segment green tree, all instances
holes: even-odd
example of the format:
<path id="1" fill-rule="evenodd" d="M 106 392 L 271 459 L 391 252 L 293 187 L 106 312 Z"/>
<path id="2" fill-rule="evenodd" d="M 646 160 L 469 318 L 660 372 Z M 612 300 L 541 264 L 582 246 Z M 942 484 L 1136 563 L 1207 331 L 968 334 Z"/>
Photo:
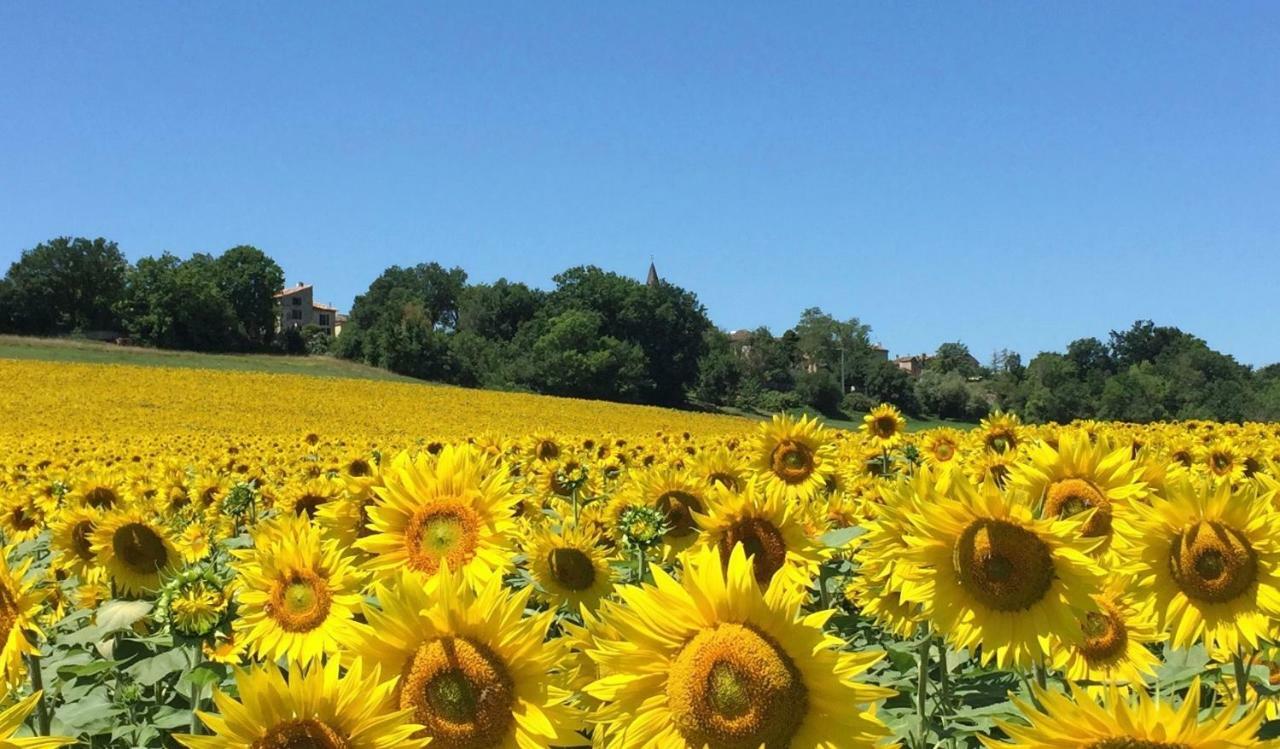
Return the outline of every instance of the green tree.
<path id="1" fill-rule="evenodd" d="M 981 376 L 982 372 L 979 364 L 971 354 L 967 346 L 959 341 L 940 344 L 934 357 L 929 360 L 926 366 L 929 370 L 943 374 L 955 373 L 964 378 Z"/>
<path id="2" fill-rule="evenodd" d="M 448 270 L 433 262 L 406 268 L 392 265 L 371 283 L 367 291 L 355 298 L 347 324 L 337 341 L 338 355 L 413 376 L 439 379 L 450 371 L 447 337 L 458 325 L 459 301 L 466 279 L 466 273 L 458 267 Z"/>
<path id="3" fill-rule="evenodd" d="M 640 400 L 653 391 L 653 383 L 647 378 L 649 364 L 640 345 L 607 335 L 604 316 L 597 311 L 585 309 L 570 309 L 550 319 L 533 342 L 523 363 L 525 383 L 540 392 L 559 395 L 632 401 Z"/>
<path id="4" fill-rule="evenodd" d="M 705 334 L 706 350 L 699 362 L 697 380 L 692 390 L 693 397 L 705 402 L 720 405 L 727 405 L 733 403 L 743 377 L 743 367 L 742 358 L 735 350 L 729 336 L 722 331 L 712 328 Z"/>
<path id="5" fill-rule="evenodd" d="M 0 288 L 0 324 L 9 332 L 41 335 L 97 331 L 117 331 L 121 327 L 116 311 L 125 291 L 125 281 L 129 265 L 115 243 L 102 239 L 59 237 L 22 252 L 20 259 L 11 264 Z"/>
<path id="6" fill-rule="evenodd" d="M 221 351 L 233 349 L 238 343 L 236 333 L 238 322 L 235 311 L 219 286 L 219 270 L 216 260 L 207 254 L 198 254 L 185 261 L 165 252 L 158 258 L 143 258 L 128 272 L 125 292 L 117 307 L 131 336 L 154 346 L 200 351 Z"/>
<path id="7" fill-rule="evenodd" d="M 460 291 L 458 303 L 458 330 L 469 332 L 483 338 L 498 341 L 508 341 L 513 340 L 522 326 L 532 320 L 545 300 L 545 294 L 520 283 L 514 283 L 500 279 L 492 284 L 478 284 L 466 286 Z"/>
<path id="8" fill-rule="evenodd" d="M 247 245 L 240 245 L 227 250 L 216 261 L 218 288 L 230 305 L 238 322 L 237 328 L 246 348 L 266 348 L 274 337 L 277 318 L 276 302 L 274 295 L 282 289 L 284 284 L 284 273 L 275 261 L 257 248 Z"/>

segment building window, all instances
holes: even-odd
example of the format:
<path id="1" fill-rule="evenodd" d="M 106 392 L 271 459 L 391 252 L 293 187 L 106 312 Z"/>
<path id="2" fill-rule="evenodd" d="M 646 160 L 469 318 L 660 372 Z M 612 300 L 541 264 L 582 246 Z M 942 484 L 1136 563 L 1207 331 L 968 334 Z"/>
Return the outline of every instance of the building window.
<path id="1" fill-rule="evenodd" d="M 302 310 L 292 310 L 291 319 L 296 320 L 302 320 Z"/>
<path id="2" fill-rule="evenodd" d="M 292 297 L 292 302 L 293 306 L 301 306 L 303 300 L 298 296 Z"/>
<path id="3" fill-rule="evenodd" d="M 330 324 L 329 319 L 329 315 L 326 313 L 320 313 L 319 316 L 319 320 L 318 324 L 321 326 L 327 326 Z"/>

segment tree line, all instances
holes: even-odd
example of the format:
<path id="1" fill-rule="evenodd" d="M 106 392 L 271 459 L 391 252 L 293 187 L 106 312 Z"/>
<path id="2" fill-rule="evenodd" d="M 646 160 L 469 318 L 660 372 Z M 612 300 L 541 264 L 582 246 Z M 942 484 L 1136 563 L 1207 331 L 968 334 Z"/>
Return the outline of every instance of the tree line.
<path id="1" fill-rule="evenodd" d="M 199 252 L 184 260 L 168 252 L 129 263 L 115 243 L 102 239 L 59 237 L 23 252 L 0 281 L 0 331 L 25 335 L 54 336 L 125 337 L 144 345 L 199 351 L 267 351 L 276 344 L 276 318 L 274 294 L 283 286 L 283 272 L 277 263 L 259 249 L 245 245 L 231 248 L 217 256 Z"/>
<path id="2" fill-rule="evenodd" d="M 275 294 L 283 287 L 284 274 L 276 262 L 255 246 L 236 246 L 216 255 L 199 252 L 184 259 L 168 253 L 129 263 L 114 242 L 62 236 L 24 252 L 0 282 L 0 331 L 31 335 L 89 335 L 114 330 L 142 345 L 200 351 L 272 351 L 327 353 L 423 379 L 467 386 L 664 405 L 694 405 L 768 412 L 805 408 L 833 416 L 855 416 L 884 401 L 912 414 L 972 421 L 997 408 L 1017 411 L 1030 421 L 1067 421 L 1084 418 L 1136 421 L 1199 418 L 1233 421 L 1280 419 L 1280 364 L 1254 371 L 1179 329 L 1142 321 L 1103 340 L 1083 337 L 1061 352 L 1043 352 L 1024 365 L 1019 354 L 1001 350 L 983 366 L 962 342 L 945 342 L 910 374 L 872 343 L 870 327 L 855 318 L 839 319 L 817 308 L 805 309 L 796 324 L 778 336 L 766 328 L 728 333 L 715 327 L 695 294 L 665 281 L 648 284 L 592 266 L 573 267 L 555 276 L 550 291 L 503 279 L 490 283 L 469 283 L 466 271 L 432 262 L 386 268 L 354 302 L 342 335 L 332 340 L 318 330 L 278 332 Z"/>

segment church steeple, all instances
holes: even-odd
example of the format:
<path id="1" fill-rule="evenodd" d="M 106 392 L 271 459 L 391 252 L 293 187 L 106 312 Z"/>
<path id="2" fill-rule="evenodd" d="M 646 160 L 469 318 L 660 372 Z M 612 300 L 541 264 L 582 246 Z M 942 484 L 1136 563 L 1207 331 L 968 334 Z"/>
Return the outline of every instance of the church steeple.
<path id="1" fill-rule="evenodd" d="M 653 288 L 658 287 L 660 282 L 652 256 L 651 261 L 647 276 L 646 285 Z"/>

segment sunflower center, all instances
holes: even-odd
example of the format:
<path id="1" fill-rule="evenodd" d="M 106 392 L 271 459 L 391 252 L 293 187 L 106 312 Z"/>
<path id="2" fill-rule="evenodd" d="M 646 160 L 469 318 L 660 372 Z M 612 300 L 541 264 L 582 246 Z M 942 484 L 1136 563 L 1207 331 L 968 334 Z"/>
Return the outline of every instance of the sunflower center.
<path id="1" fill-rule="evenodd" d="M 313 719 L 301 719 L 288 721 L 274 725 L 259 739 L 252 744 L 253 749 L 345 749 L 351 745 L 347 739 L 324 722 Z"/>
<path id="2" fill-rule="evenodd" d="M 877 418 L 873 422 L 873 430 L 876 435 L 883 439 L 892 437 L 898 432 L 898 423 L 895 417 L 889 416 L 882 416 Z"/>
<path id="3" fill-rule="evenodd" d="M 1079 647 L 1082 654 L 1092 663 L 1111 662 L 1124 653 L 1128 641 L 1127 630 L 1120 616 L 1115 611 L 1105 608 L 1101 611 L 1088 612 L 1081 621 L 1083 640 Z"/>
<path id="4" fill-rule="evenodd" d="M 413 710 L 413 721 L 425 727 L 419 736 L 431 736 L 433 746 L 448 749 L 479 749 L 501 745 L 507 739 L 514 722 L 513 706 L 515 699 L 514 684 L 505 664 L 485 646 L 462 638 L 445 637 L 422 645 L 406 663 L 398 689 L 399 708 Z"/>
<path id="5" fill-rule="evenodd" d="M 955 446 L 948 442 L 941 442 L 935 446 L 933 451 L 935 458 L 941 462 L 949 462 L 955 455 Z"/>
<path id="6" fill-rule="evenodd" d="M 558 446 L 555 442 L 548 440 L 542 440 L 537 445 L 535 451 L 537 458 L 544 461 L 551 460 L 559 456 L 560 450 Z"/>
<path id="7" fill-rule="evenodd" d="M 1044 515 L 1048 517 L 1068 518 L 1095 508 L 1096 512 L 1085 523 L 1081 532 L 1084 537 L 1096 537 L 1109 535 L 1111 531 L 1112 515 L 1111 503 L 1094 484 L 1083 479 L 1071 478 L 1054 482 L 1048 489 L 1045 500 Z"/>
<path id="8" fill-rule="evenodd" d="M 368 462 L 358 458 L 351 461 L 347 467 L 347 475 L 354 477 L 364 477 L 372 475 L 372 468 Z"/>
<path id="9" fill-rule="evenodd" d="M 300 515 L 305 513 L 308 518 L 314 519 L 316 513 L 320 506 L 326 502 L 328 498 L 326 497 L 308 493 L 297 499 L 294 503 L 294 513 Z"/>
<path id="10" fill-rule="evenodd" d="M 456 500 L 437 500 L 420 509 L 410 520 L 405 532 L 410 568 L 433 575 L 445 561 L 451 570 L 458 570 L 474 557 L 478 543 L 480 520 L 474 510 Z"/>
<path id="11" fill-rule="evenodd" d="M 1201 521 L 1177 536 L 1171 546 L 1170 569 L 1175 582 L 1188 597 L 1210 603 L 1227 602 L 1246 592 L 1255 582 L 1257 574 L 1257 556 L 1247 538 L 1239 531 L 1216 521 Z"/>
<path id="12" fill-rule="evenodd" d="M 1083 749 L 1193 749 L 1190 745 L 1179 742 L 1154 741 L 1129 737 L 1116 737 L 1097 741 L 1088 745 Z"/>
<path id="13" fill-rule="evenodd" d="M 25 507 L 14 507 L 10 514 L 10 522 L 15 529 L 21 531 L 29 530 L 37 525 L 37 521 L 35 517 L 27 513 Z"/>
<path id="14" fill-rule="evenodd" d="M 91 542 L 91 537 L 96 525 L 90 520 L 81 520 L 74 525 L 71 531 L 71 547 L 75 554 L 84 561 L 89 562 L 94 560 Z"/>
<path id="15" fill-rule="evenodd" d="M 726 472 L 714 472 L 709 475 L 708 480 L 711 485 L 719 485 L 735 491 L 741 488 L 737 477 Z"/>
<path id="16" fill-rule="evenodd" d="M 953 551 L 953 563 L 961 585 L 970 595 L 989 608 L 1007 612 L 1026 610 L 1044 598 L 1052 584 L 1055 573 L 1049 547 L 1040 537 L 1030 530 L 1006 521 L 990 519 L 981 519 L 971 523 L 961 534 Z"/>
<path id="17" fill-rule="evenodd" d="M 118 499 L 117 495 L 114 490 L 108 487 L 95 487 L 86 493 L 84 497 L 84 502 L 88 505 L 98 509 L 110 509 L 117 503 Z"/>
<path id="18" fill-rule="evenodd" d="M 125 565 L 135 571 L 145 574 L 153 574 L 168 564 L 168 553 L 162 539 L 153 529 L 142 523 L 133 522 L 123 525 L 113 534 L 112 543 L 114 553 Z"/>
<path id="19" fill-rule="evenodd" d="M 772 577 L 785 565 L 787 549 L 783 535 L 770 521 L 760 518 L 747 518 L 738 521 L 729 527 L 720 538 L 719 547 L 722 564 L 727 568 L 733 548 L 738 544 L 742 545 L 747 556 L 751 558 L 755 579 L 763 586 L 767 586 Z"/>
<path id="20" fill-rule="evenodd" d="M 595 581 L 596 573 L 594 565 L 590 557 L 580 549 L 568 547 L 561 547 L 552 550 L 548 558 L 549 567 L 558 584 L 573 591 L 581 591 L 589 589 Z"/>
<path id="21" fill-rule="evenodd" d="M 676 726 L 688 744 L 716 749 L 749 749 L 786 747 L 799 729 L 808 711 L 808 693 L 794 662 L 780 646 L 766 635 L 747 625 L 723 624 L 701 631 L 684 646 L 672 664 L 667 682 L 667 696 Z"/>
<path id="22" fill-rule="evenodd" d="M 696 533 L 697 527 L 693 517 L 693 512 L 700 512 L 704 509 L 701 501 L 690 493 L 674 489 L 663 494 L 656 500 L 656 507 L 666 516 L 669 530 L 666 535 L 669 538 L 680 538 Z"/>
<path id="23" fill-rule="evenodd" d="M 331 598 L 326 581 L 310 570 L 299 570 L 277 582 L 268 605 L 268 612 L 281 628 L 289 632 L 308 632 L 326 622 L 331 604 Z"/>
<path id="24" fill-rule="evenodd" d="M 1213 453 L 1211 460 L 1213 472 L 1218 475 L 1224 475 L 1230 472 L 1233 465 L 1233 461 L 1230 456 L 1224 453 Z"/>
<path id="25" fill-rule="evenodd" d="M 804 443 L 788 439 L 780 442 L 774 449 L 771 455 L 771 462 L 772 472 L 784 481 L 792 484 L 804 482 L 813 472 L 815 468 L 814 454 L 810 447 Z"/>

